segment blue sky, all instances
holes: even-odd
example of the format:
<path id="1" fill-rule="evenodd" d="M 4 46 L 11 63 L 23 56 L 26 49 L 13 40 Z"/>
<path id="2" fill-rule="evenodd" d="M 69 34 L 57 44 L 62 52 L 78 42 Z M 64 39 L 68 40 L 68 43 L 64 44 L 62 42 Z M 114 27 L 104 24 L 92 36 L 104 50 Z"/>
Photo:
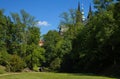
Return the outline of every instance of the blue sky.
<path id="1" fill-rule="evenodd" d="M 78 1 L 81 3 L 85 4 L 84 5 L 85 16 L 87 16 L 87 14 L 89 7 L 90 3 L 92 3 L 92 0 L 4 0 L 0 0 L 0 7 L 1 9 L 5 9 L 5 14 L 8 15 L 11 13 L 9 12 L 15 12 L 19 13 L 21 9 L 23 9 L 30 14 L 36 18 L 36 20 L 39 20 L 39 24 L 41 24 L 40 29 L 41 27 L 41 33 L 44 34 L 48 32 L 50 30 L 58 30 L 58 26 L 60 21 L 60 19 L 59 15 L 64 12 L 66 12 L 70 9 L 73 8 L 71 9 L 76 9 L 78 4 Z"/>

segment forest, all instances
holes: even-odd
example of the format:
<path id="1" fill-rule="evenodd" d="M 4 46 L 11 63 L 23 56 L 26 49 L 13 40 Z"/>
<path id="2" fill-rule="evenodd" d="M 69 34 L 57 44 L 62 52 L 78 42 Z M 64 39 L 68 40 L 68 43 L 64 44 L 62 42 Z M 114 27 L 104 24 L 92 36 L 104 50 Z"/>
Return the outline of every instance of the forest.
<path id="1" fill-rule="evenodd" d="M 41 37 L 40 29 L 37 25 L 38 20 L 36 20 L 34 16 L 31 15 L 24 10 L 21 10 L 20 13 L 10 13 L 10 17 L 4 14 L 4 9 L 0 9 L 0 65 L 4 67 L 7 72 L 19 72 L 26 68 L 28 68 L 31 70 L 35 71 L 39 71 L 38 69 L 39 67 L 43 67 L 43 71 L 59 72 L 76 73 L 92 73 L 96 74 L 115 75 L 120 75 L 120 21 L 120 0 L 93 0 L 95 11 L 91 11 L 91 5 L 88 14 L 88 18 L 83 22 L 82 18 L 82 14 L 80 10 L 78 9 L 71 9 L 67 12 L 64 12 L 60 15 L 61 19 L 59 26 L 60 31 L 55 30 L 51 30 L 46 34 L 42 36 Z M 44 42 L 44 46 L 39 46 L 39 42 L 41 38 Z M 64 25 L 65 32 L 61 31 L 61 28 L 62 30 Z"/>

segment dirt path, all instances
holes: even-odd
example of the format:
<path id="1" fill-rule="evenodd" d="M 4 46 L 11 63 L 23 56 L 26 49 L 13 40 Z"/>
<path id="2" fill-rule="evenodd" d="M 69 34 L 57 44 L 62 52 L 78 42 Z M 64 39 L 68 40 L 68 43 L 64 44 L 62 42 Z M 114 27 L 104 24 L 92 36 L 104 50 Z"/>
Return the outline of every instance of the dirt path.
<path id="1" fill-rule="evenodd" d="M 19 74 L 21 73 L 7 73 L 5 74 L 0 74 L 0 76 L 12 75 Z"/>

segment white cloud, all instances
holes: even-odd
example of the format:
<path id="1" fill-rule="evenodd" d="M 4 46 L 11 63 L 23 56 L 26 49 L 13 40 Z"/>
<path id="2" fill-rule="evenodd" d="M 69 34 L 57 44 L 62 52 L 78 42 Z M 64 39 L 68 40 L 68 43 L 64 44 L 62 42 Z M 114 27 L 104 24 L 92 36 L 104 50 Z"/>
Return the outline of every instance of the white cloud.
<path id="1" fill-rule="evenodd" d="M 39 21 L 37 25 L 40 26 L 50 26 L 50 24 L 46 21 Z"/>

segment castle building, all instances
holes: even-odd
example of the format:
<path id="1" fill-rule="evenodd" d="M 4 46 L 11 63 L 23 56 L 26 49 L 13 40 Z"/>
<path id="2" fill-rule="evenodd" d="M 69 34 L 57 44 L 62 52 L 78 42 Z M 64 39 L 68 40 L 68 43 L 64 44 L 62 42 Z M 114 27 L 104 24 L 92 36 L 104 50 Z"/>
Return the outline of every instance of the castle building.
<path id="1" fill-rule="evenodd" d="M 39 41 L 39 46 L 43 46 L 44 45 L 44 41 L 42 40 Z"/>
<path id="2" fill-rule="evenodd" d="M 82 5 L 84 4 L 80 5 L 80 2 L 78 2 L 78 7 L 76 11 L 76 16 L 75 23 L 78 24 L 76 23 L 81 23 L 86 24 L 86 22 L 92 15 L 92 9 L 90 4 L 88 15 L 86 19 L 85 17 L 84 14 L 85 16 L 84 11 L 84 5 Z M 59 31 L 60 35 L 64 35 L 62 34 L 67 31 L 69 28 L 64 25 L 60 25 L 59 27 Z"/>

